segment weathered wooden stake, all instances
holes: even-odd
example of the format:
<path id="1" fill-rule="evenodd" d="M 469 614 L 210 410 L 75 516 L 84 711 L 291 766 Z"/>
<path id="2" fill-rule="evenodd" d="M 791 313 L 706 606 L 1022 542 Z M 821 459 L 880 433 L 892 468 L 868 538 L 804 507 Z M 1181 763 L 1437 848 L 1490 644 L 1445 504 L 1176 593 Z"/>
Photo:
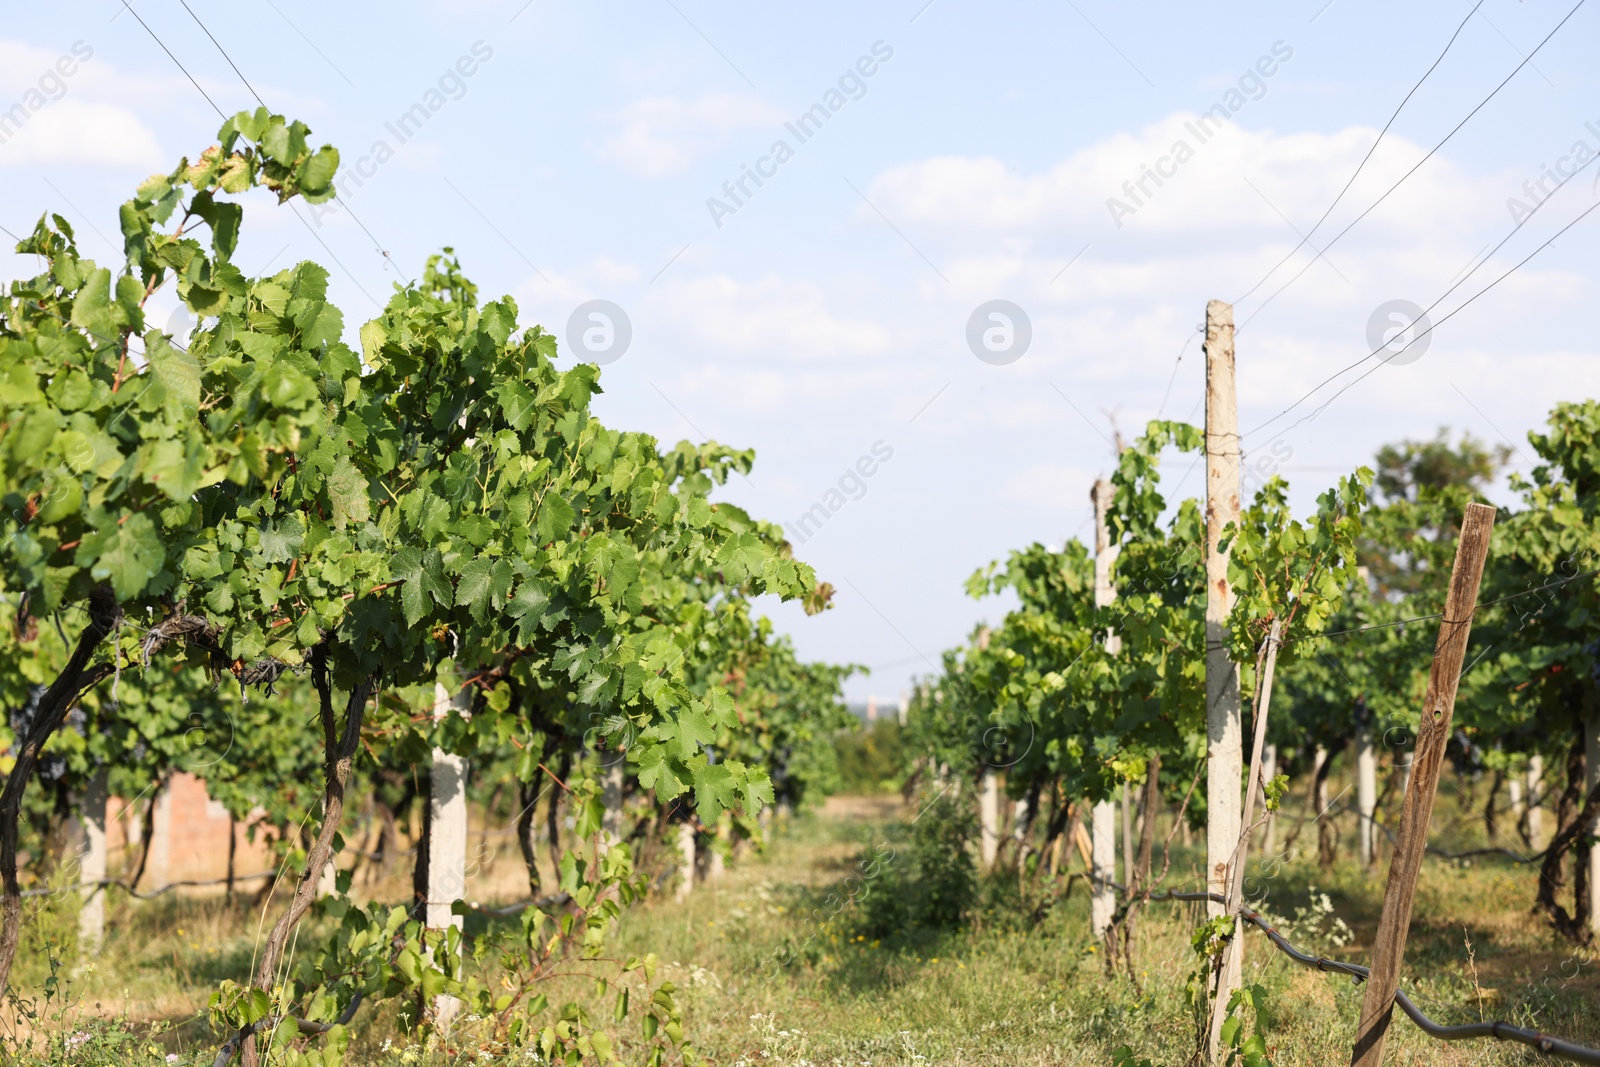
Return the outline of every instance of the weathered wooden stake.
<path id="1" fill-rule="evenodd" d="M 1228 860 L 1229 879 L 1227 893 L 1226 913 L 1234 918 L 1234 934 L 1227 947 L 1217 977 L 1217 988 L 1213 999 L 1209 1047 L 1214 1061 L 1221 1058 L 1220 1039 L 1232 988 L 1238 984 L 1242 966 L 1244 925 L 1238 918 L 1243 896 L 1243 885 L 1256 804 L 1262 793 L 1261 766 L 1277 658 L 1281 645 L 1281 622 L 1274 618 L 1267 642 L 1263 667 L 1257 685 L 1253 717 L 1253 745 L 1240 832 L 1233 855 Z"/>
<path id="2" fill-rule="evenodd" d="M 1124 884 L 1131 889 L 1135 881 L 1135 854 L 1136 848 L 1134 842 L 1132 790 L 1126 781 L 1122 784 L 1121 807 L 1121 838 L 1123 858 Z"/>
<path id="3" fill-rule="evenodd" d="M 1278 756 L 1277 745 L 1268 743 L 1263 750 L 1262 774 L 1265 781 L 1272 781 L 1278 774 Z M 1276 855 L 1276 835 L 1277 829 L 1276 814 L 1269 815 L 1264 831 L 1263 855 Z"/>
<path id="4" fill-rule="evenodd" d="M 1394 847 L 1352 1058 L 1352 1067 L 1380 1067 L 1392 1013 L 1418 878 L 1425 851 L 1441 766 L 1450 734 L 1455 700 L 1496 512 L 1490 505 L 1468 504 L 1462 526 L 1417 735 L 1414 759 Z"/>

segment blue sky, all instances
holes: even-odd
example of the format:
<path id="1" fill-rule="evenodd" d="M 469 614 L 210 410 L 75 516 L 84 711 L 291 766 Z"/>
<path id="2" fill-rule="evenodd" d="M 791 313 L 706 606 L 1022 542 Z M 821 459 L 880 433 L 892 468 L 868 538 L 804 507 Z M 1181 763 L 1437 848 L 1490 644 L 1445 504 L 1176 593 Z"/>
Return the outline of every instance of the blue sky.
<path id="1" fill-rule="evenodd" d="M 251 270 L 312 258 L 328 266 L 351 333 L 436 248 L 452 245 L 486 294 L 514 294 L 525 318 L 562 335 L 578 306 L 600 298 L 621 306 L 633 327 L 630 348 L 604 369 L 603 418 L 672 440 L 709 437 L 758 450 L 757 468 L 726 494 L 764 517 L 791 524 L 818 503 L 830 514 L 797 548 L 838 589 L 837 608 L 813 620 L 783 606 L 772 613 L 805 655 L 877 667 L 849 692 L 891 698 L 1003 601 L 971 602 L 961 586 L 973 569 L 1019 545 L 1086 535 L 1091 480 L 1111 466 L 1110 415 L 1130 435 L 1155 415 L 1199 418 L 1202 361 L 1195 332 L 1208 298 L 1242 298 L 1324 213 L 1401 100 L 1467 17 L 1451 52 L 1407 104 L 1342 203 L 1289 263 L 1237 307 L 1241 424 L 1251 431 L 1334 371 L 1367 355 L 1368 320 L 1391 299 L 1427 306 L 1467 277 L 1433 314 L 1439 320 L 1596 202 L 1595 165 L 1577 176 L 1474 274 L 1465 273 L 1513 228 L 1512 199 L 1582 142 L 1600 150 L 1600 76 L 1591 60 L 1600 14 L 1585 4 L 1441 150 L 1316 261 L 1316 254 L 1491 93 L 1574 7 L 1535 0 L 1403 4 L 1353 0 L 1265 3 L 817 3 L 786 9 L 686 0 L 329 5 L 293 0 L 247 5 L 187 0 L 146 0 L 132 7 L 200 85 L 198 89 L 119 0 L 16 9 L 0 39 L 0 110 L 23 104 L 25 121 L 0 126 L 0 224 L 19 233 L 48 209 L 68 216 L 93 256 L 115 259 L 115 207 L 141 178 L 211 144 L 222 112 L 266 104 L 303 120 L 370 176 L 340 181 L 349 209 L 295 218 L 263 197 L 247 216 L 240 261 Z M 1593 235 L 1600 218 L 1589 218 L 1437 329 L 1420 359 L 1381 365 L 1307 422 L 1315 402 L 1244 440 L 1250 458 L 1288 476 L 1300 506 L 1383 443 L 1448 426 L 1519 446 L 1514 465 L 1530 466 L 1525 436 L 1554 402 L 1599 392 Z M 1004 366 L 978 360 L 967 344 L 968 318 L 996 298 L 1021 306 L 1032 326 L 1028 351 Z M 1235 105 L 1225 127 L 1199 138 L 1190 128 L 1215 104 Z M 815 105 L 837 107 L 805 141 L 787 128 Z M 1198 494 L 1203 479 L 1176 459 L 1167 484 Z M 724 188 L 758 165 L 770 176 L 730 198 Z M 5 256 L 7 275 L 32 272 L 29 261 Z"/>

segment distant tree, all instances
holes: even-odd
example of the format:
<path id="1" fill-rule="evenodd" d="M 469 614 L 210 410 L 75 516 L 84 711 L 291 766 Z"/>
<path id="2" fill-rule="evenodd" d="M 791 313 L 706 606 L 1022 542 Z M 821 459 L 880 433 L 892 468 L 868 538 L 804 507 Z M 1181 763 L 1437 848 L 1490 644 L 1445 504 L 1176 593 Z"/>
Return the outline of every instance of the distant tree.
<path id="1" fill-rule="evenodd" d="M 1489 446 L 1466 432 L 1452 443 L 1449 428 L 1441 427 L 1433 440 L 1408 440 L 1382 446 L 1375 456 L 1374 496 L 1379 508 L 1369 515 L 1358 561 L 1369 569 L 1375 592 L 1382 597 L 1416 593 L 1431 583 L 1422 575 L 1449 568 L 1465 502 L 1482 497 L 1509 460 L 1510 446 Z"/>

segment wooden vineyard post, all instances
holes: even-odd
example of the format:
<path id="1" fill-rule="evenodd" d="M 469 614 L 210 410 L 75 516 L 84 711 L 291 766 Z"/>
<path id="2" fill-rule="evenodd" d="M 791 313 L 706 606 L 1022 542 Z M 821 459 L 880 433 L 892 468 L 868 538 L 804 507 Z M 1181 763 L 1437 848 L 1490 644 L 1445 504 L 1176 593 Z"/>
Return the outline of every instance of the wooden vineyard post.
<path id="1" fill-rule="evenodd" d="M 1278 774 L 1278 760 L 1277 745 L 1268 743 L 1263 749 L 1262 776 L 1264 781 L 1272 781 Z M 1264 829 L 1263 854 L 1270 857 L 1276 853 L 1276 814 L 1269 814 Z"/>
<path id="2" fill-rule="evenodd" d="M 1440 771 L 1450 733 L 1455 700 L 1496 512 L 1490 505 L 1470 503 L 1466 509 L 1417 734 L 1413 761 L 1387 881 L 1383 906 L 1374 944 L 1352 1058 L 1353 1067 L 1381 1066 L 1421 864 L 1423 860 Z"/>
<path id="3" fill-rule="evenodd" d="M 1128 782 L 1124 780 L 1121 790 L 1121 836 L 1123 860 L 1124 884 L 1131 890 L 1135 881 L 1135 864 L 1134 825 L 1132 791 Z"/>

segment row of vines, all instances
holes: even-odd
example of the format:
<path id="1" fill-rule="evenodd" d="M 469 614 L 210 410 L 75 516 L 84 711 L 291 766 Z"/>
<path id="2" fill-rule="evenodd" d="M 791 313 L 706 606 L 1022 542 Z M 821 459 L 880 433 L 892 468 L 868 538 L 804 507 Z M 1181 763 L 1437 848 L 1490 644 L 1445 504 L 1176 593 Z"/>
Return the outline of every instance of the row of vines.
<path id="1" fill-rule="evenodd" d="M 1207 631 L 1207 507 L 1201 498 L 1168 499 L 1161 493 L 1163 461 L 1205 462 L 1206 431 L 1183 423 L 1158 420 L 1118 453 L 1114 474 L 1095 486 L 1104 521 L 1098 552 L 1072 540 L 1059 550 L 1035 542 L 974 573 L 967 588 L 977 599 L 1008 591 L 1017 604 L 998 624 L 978 626 L 913 693 L 905 734 L 911 788 L 926 797 L 978 793 L 984 860 L 1016 874 L 1015 892 L 1039 915 L 1070 891 L 1066 857 L 1081 851 L 1106 965 L 1140 983 L 1130 947 L 1135 919 L 1155 890 L 1219 890 L 1172 871 L 1172 838 L 1207 833 L 1209 792 L 1207 650 L 1221 642 L 1235 667 L 1245 708 L 1243 751 L 1261 753 L 1250 785 L 1260 798 L 1253 818 L 1255 870 L 1283 863 L 1306 827 L 1326 863 L 1334 847 L 1325 781 L 1340 752 L 1358 766 L 1363 859 L 1373 865 L 1387 828 L 1377 821 L 1376 768 L 1380 753 L 1390 754 L 1389 788 L 1404 793 L 1464 510 L 1494 485 L 1514 448 L 1489 448 L 1469 435 L 1392 445 L 1321 495 L 1314 516 L 1294 519 L 1282 476 L 1265 477 L 1220 536 L 1232 606 L 1223 625 Z M 1518 855 L 1533 865 L 1528 902 L 1567 941 L 1591 945 L 1595 929 L 1595 823 L 1600 811 L 1600 526 L 1600 402 L 1559 403 L 1543 431 L 1530 434 L 1531 471 L 1509 478 L 1520 505 L 1496 520 L 1447 753 L 1459 770 L 1493 776 L 1489 815 L 1502 782 L 1555 812 L 1553 832 Z M 1242 1026 L 1255 991 L 1222 973 L 1236 933 L 1235 918 L 1216 905 L 1195 936 L 1196 1063 L 1230 1055 L 1265 1064 L 1265 1044 Z M 1277 811 L 1292 779 L 1306 784 L 1306 812 L 1275 839 Z M 1125 865 L 1118 870 L 1112 848 L 1120 800 Z M 1270 694 L 1272 714 L 1258 743 L 1255 735 Z M 1227 840 L 1241 836 L 1237 811 Z"/>
<path id="2" fill-rule="evenodd" d="M 530 1049 L 544 1062 L 697 1062 L 673 993 L 652 958 L 611 960 L 605 944 L 620 911 L 651 887 L 615 822 L 623 782 L 654 805 L 642 832 L 684 827 L 719 851 L 755 833 L 757 813 L 827 781 L 846 668 L 804 664 L 751 605 L 762 594 L 824 610 L 833 591 L 792 556 L 779 528 L 712 496 L 755 457 L 714 443 L 663 448 L 651 436 L 607 428 L 591 412 L 598 368 L 557 369 L 555 338 L 520 322 L 511 298 L 483 302 L 448 248 L 352 335 L 315 262 L 252 278 L 236 264 L 245 206 L 332 199 L 338 152 L 309 143 L 306 126 L 262 110 L 228 119 L 215 146 L 142 184 L 119 212 L 126 260 L 104 267 L 84 257 L 66 220 L 47 216 L 16 248 L 40 264 L 37 276 L 10 284 L 0 311 L 0 687 L 11 732 L 0 811 L 0 987 L 12 986 L 30 915 L 64 863 L 66 818 L 87 791 L 132 798 L 136 812 L 179 770 L 201 773 L 213 798 L 278 850 L 277 919 L 261 941 L 247 982 L 223 981 L 210 999 L 218 1062 L 338 1063 L 364 1004 L 396 1003 L 404 1026 L 436 1027 L 463 1008 L 482 1023 L 485 1048 Z M 482 780 L 515 792 L 513 823 L 533 898 L 514 923 L 478 924 L 463 952 L 464 887 L 430 878 L 427 826 L 417 832 L 415 900 L 387 908 L 350 899 L 350 811 L 430 815 L 429 769 L 464 758 Z M 161 289 L 176 293 L 201 326 L 178 338 L 147 321 L 145 303 Z M 615 1011 L 596 1019 L 556 979 L 570 971 L 586 997 L 615 995 Z M 308 915 L 331 933 L 313 946 L 296 938 Z"/>

